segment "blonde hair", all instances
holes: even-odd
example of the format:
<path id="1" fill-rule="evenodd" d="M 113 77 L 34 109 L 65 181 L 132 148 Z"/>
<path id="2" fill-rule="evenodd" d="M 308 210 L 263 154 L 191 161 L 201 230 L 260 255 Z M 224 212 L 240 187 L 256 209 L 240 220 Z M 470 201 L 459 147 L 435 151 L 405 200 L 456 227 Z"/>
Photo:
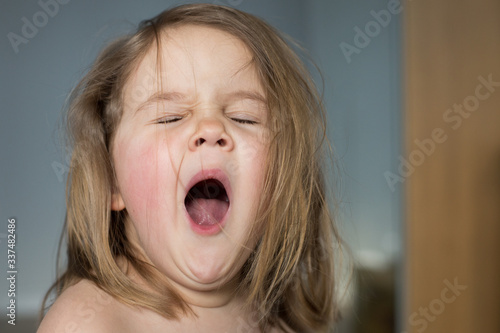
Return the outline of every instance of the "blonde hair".
<path id="1" fill-rule="evenodd" d="M 151 47 L 159 44 L 159 32 L 169 27 L 191 24 L 213 27 L 234 35 L 245 43 L 253 55 L 253 63 L 265 88 L 270 116 L 270 130 L 269 163 L 257 220 L 264 221 L 262 236 L 240 272 L 240 290 L 246 290 L 247 303 L 258 309 L 260 328 L 286 325 L 296 331 L 328 331 L 338 318 L 335 259 L 335 250 L 342 243 L 334 223 L 326 197 L 322 168 L 326 137 L 324 108 L 313 82 L 301 61 L 277 31 L 255 16 L 228 7 L 205 4 L 192 4 L 172 8 L 141 24 L 136 32 L 114 42 L 104 49 L 88 73 L 77 86 L 71 95 L 67 118 L 70 143 L 73 148 L 67 187 L 67 210 L 65 230 L 68 260 L 66 271 L 58 278 L 45 297 L 44 304 L 53 289 L 59 295 L 69 286 L 82 279 L 88 279 L 113 296 L 123 302 L 148 308 L 167 318 L 178 318 L 180 313 L 189 314 L 190 308 L 154 267 L 139 258 L 125 235 L 124 222 L 127 217 L 126 211 L 112 212 L 110 208 L 115 181 L 110 148 L 123 108 L 123 87 L 140 60 Z M 123 256 L 157 293 L 147 291 L 137 285 L 118 267 L 117 259 Z"/>

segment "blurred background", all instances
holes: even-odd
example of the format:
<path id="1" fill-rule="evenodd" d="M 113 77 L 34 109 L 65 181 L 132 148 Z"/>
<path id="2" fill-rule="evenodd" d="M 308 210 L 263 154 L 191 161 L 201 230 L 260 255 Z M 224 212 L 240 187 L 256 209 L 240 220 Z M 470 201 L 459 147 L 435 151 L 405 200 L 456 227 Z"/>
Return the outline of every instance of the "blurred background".
<path id="1" fill-rule="evenodd" d="M 303 45 L 321 70 L 323 79 L 310 66 L 318 85 L 322 88 L 328 112 L 328 131 L 340 170 L 335 176 L 338 184 L 335 194 L 339 203 L 339 227 L 353 254 L 354 275 L 342 301 L 344 318 L 336 332 L 500 332 L 500 259 L 500 90 L 500 2 L 493 0 L 472 1 L 390 0 L 314 0 L 216 0 L 204 2 L 231 6 L 259 16 Z M 1 110 L 0 133 L 0 309 L 0 332 L 35 332 L 37 325 L 37 315 L 44 294 L 54 280 L 57 247 L 64 220 L 64 196 L 69 161 L 61 141 L 60 121 L 65 98 L 89 67 L 101 48 L 112 39 L 133 30 L 141 20 L 150 18 L 169 7 L 190 1 L 123 1 L 39 0 L 14 1 L 0 0 L 0 82 Z M 8 324 L 8 245 L 9 219 L 15 219 L 16 250 L 16 327 Z"/>

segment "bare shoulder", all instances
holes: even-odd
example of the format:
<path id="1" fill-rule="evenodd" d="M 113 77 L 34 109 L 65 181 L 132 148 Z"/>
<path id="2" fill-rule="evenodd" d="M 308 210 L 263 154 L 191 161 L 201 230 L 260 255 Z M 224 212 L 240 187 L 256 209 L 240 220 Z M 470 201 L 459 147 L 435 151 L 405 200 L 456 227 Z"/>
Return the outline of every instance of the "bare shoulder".
<path id="1" fill-rule="evenodd" d="M 82 280 L 65 290 L 57 299 L 45 316 L 37 332 L 42 333 L 54 332 L 52 333 L 93 332 L 100 333 L 116 331 L 117 328 L 122 325 L 120 308 L 124 306 L 108 294 L 100 289 L 88 280 Z"/>

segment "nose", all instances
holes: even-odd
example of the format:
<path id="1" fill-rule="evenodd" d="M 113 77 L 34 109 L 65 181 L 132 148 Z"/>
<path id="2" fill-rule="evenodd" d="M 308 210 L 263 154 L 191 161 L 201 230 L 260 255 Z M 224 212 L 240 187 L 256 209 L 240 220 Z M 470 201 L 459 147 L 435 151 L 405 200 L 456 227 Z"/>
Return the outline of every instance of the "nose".
<path id="1" fill-rule="evenodd" d="M 191 137 L 189 141 L 189 149 L 193 151 L 197 149 L 202 146 L 219 147 L 225 151 L 232 151 L 234 144 L 232 139 L 226 132 L 224 125 L 220 120 L 212 118 L 204 118 L 198 122 L 196 131 Z"/>

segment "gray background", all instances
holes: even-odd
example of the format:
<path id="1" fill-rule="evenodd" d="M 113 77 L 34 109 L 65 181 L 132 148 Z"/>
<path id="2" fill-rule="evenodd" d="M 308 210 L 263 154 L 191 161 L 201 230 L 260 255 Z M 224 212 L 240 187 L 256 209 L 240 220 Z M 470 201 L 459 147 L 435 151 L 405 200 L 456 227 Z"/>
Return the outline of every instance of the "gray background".
<path id="1" fill-rule="evenodd" d="M 14 216 L 17 221 L 17 316 L 32 316 L 38 311 L 43 295 L 55 277 L 55 262 L 58 239 L 61 233 L 65 211 L 64 198 L 67 163 L 60 137 L 60 123 L 63 103 L 68 93 L 87 69 L 105 42 L 132 29 L 142 20 L 153 16 L 180 1 L 92 1 L 72 0 L 58 9 L 26 44 L 20 44 L 17 54 L 6 36 L 10 31 L 22 36 L 23 16 L 30 21 L 43 9 L 36 0 L 16 1 L 2 0 L 0 4 L 0 94 L 1 98 L 0 143 L 1 147 L 0 182 L 0 320 L 6 321 L 7 289 L 6 273 L 7 269 L 7 219 Z M 372 38 L 370 44 L 353 55 L 349 64 L 339 45 L 342 41 L 354 45 L 355 26 L 362 28 L 373 19 L 369 11 L 387 9 L 387 1 L 337 0 L 333 1 L 265 0 L 217 0 L 208 2 L 230 5 L 257 15 L 302 43 L 322 70 L 325 80 L 325 99 L 328 110 L 329 134 L 335 145 L 336 157 L 342 168 L 340 192 L 336 193 L 341 202 L 340 225 L 359 262 L 368 265 L 383 265 L 401 260 L 401 209 L 400 188 L 392 192 L 382 174 L 396 168 L 401 143 L 400 122 L 400 14 L 392 15 L 390 24 Z"/>

